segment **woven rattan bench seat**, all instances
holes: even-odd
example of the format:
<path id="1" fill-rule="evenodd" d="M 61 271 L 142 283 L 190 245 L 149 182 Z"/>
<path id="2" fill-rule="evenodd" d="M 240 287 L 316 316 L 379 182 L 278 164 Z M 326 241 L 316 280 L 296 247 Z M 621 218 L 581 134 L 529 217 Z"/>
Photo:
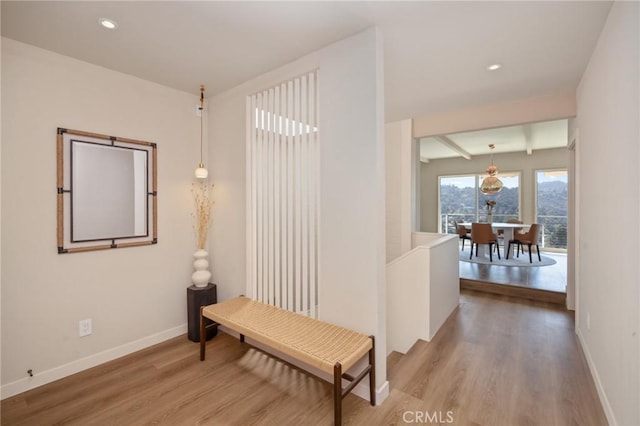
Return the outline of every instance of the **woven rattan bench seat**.
<path id="1" fill-rule="evenodd" d="M 372 340 L 369 336 L 335 325 L 253 300 L 246 297 L 238 297 L 224 302 L 202 308 L 203 316 L 246 336 L 327 373 L 333 374 L 336 363 L 340 363 L 345 372 L 372 349 Z"/>
<path id="2" fill-rule="evenodd" d="M 218 304 L 201 307 L 200 332 L 200 360 L 204 362 L 206 355 L 206 328 L 221 325 L 239 333 L 241 343 L 247 337 L 278 351 L 287 356 L 303 362 L 308 365 L 333 376 L 334 425 L 338 426 L 342 425 L 342 401 L 365 376 L 369 376 L 369 397 L 371 405 L 376 405 L 375 375 L 375 338 L 338 326 L 243 297 L 238 297 Z M 366 356 L 369 361 L 356 377 L 345 372 Z M 346 387 L 342 387 L 342 380 L 350 382 Z M 213 324 L 207 325 L 207 319 L 212 320 Z"/>

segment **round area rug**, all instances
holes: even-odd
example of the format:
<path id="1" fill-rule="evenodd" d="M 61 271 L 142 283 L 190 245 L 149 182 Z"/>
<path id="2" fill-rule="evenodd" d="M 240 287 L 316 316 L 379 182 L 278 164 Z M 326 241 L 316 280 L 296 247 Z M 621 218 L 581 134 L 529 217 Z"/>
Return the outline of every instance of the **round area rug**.
<path id="1" fill-rule="evenodd" d="M 510 252 L 510 257 L 507 261 L 501 249 L 501 255 L 502 259 L 498 260 L 496 252 L 493 256 L 493 262 L 490 262 L 488 255 L 485 257 L 480 256 L 476 258 L 475 253 L 470 260 L 469 257 L 470 253 L 468 247 L 465 247 L 464 251 L 459 251 L 459 260 L 465 262 L 492 265 L 526 267 L 535 267 L 548 266 L 556 264 L 555 260 L 549 257 L 542 255 L 541 256 L 542 261 L 538 261 L 537 253 L 536 253 L 535 248 L 532 254 L 533 263 L 529 263 L 529 255 L 527 251 L 519 257 L 512 257 Z"/>

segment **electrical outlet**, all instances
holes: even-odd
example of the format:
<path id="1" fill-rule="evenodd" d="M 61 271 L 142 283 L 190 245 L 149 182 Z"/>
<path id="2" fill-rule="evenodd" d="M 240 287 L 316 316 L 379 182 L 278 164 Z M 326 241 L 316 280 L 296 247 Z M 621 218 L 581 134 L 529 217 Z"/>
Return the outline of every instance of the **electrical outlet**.
<path id="1" fill-rule="evenodd" d="M 82 337 L 92 334 L 92 320 L 90 319 L 79 320 L 79 336 Z"/>
<path id="2" fill-rule="evenodd" d="M 586 317 L 586 322 L 587 330 L 590 330 L 590 314 L 588 311 Z"/>

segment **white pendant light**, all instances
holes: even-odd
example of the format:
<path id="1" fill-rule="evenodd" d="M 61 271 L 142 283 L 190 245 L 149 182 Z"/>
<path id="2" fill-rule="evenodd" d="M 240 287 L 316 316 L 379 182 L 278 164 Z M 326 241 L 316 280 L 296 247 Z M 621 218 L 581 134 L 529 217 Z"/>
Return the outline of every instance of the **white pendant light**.
<path id="1" fill-rule="evenodd" d="M 204 100 L 204 94 L 205 86 L 201 84 L 200 89 L 201 94 L 200 99 L 200 104 L 199 108 L 200 114 L 200 162 L 198 166 L 195 170 L 195 177 L 199 179 L 206 179 L 208 176 L 208 171 L 205 167 L 203 160 L 203 116 L 204 112 L 203 108 Z"/>
<path id="2" fill-rule="evenodd" d="M 206 179 L 208 176 L 208 170 L 205 168 L 203 163 L 200 163 L 198 167 L 198 168 L 195 169 L 195 177 L 201 179 Z"/>

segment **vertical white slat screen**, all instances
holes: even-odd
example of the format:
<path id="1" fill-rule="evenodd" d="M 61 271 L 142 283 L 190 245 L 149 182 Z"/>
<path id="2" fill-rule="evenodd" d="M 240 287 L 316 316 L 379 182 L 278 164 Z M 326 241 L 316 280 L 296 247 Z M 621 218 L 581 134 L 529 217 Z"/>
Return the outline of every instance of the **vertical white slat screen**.
<path id="1" fill-rule="evenodd" d="M 318 71 L 314 71 L 247 97 L 247 180 L 249 193 L 247 199 L 247 221 L 249 229 L 247 240 L 249 292 L 254 299 L 317 318 L 318 284 L 317 263 L 318 249 L 319 172 L 318 91 Z"/>
<path id="2" fill-rule="evenodd" d="M 309 231 L 309 249 L 309 288 L 316 289 L 317 283 L 316 258 L 315 260 L 317 242 L 316 223 L 316 210 L 317 206 L 316 197 L 318 193 L 315 183 L 319 177 L 315 174 L 317 164 L 315 159 L 320 157 L 317 151 L 317 139 L 314 137 L 310 137 L 308 143 L 307 167 L 309 179 L 308 192 L 308 204 L 309 210 L 308 217 L 309 223 L 308 227 Z M 317 125 L 315 113 L 316 113 L 316 99 L 314 90 L 309 90 L 308 95 L 308 113 L 309 121 L 308 125 L 309 129 L 314 129 Z M 317 295 L 315 291 L 311 291 L 309 299 L 310 305 L 310 313 L 312 317 L 317 317 Z M 309 74 L 309 87 L 316 87 L 315 74 Z"/>

